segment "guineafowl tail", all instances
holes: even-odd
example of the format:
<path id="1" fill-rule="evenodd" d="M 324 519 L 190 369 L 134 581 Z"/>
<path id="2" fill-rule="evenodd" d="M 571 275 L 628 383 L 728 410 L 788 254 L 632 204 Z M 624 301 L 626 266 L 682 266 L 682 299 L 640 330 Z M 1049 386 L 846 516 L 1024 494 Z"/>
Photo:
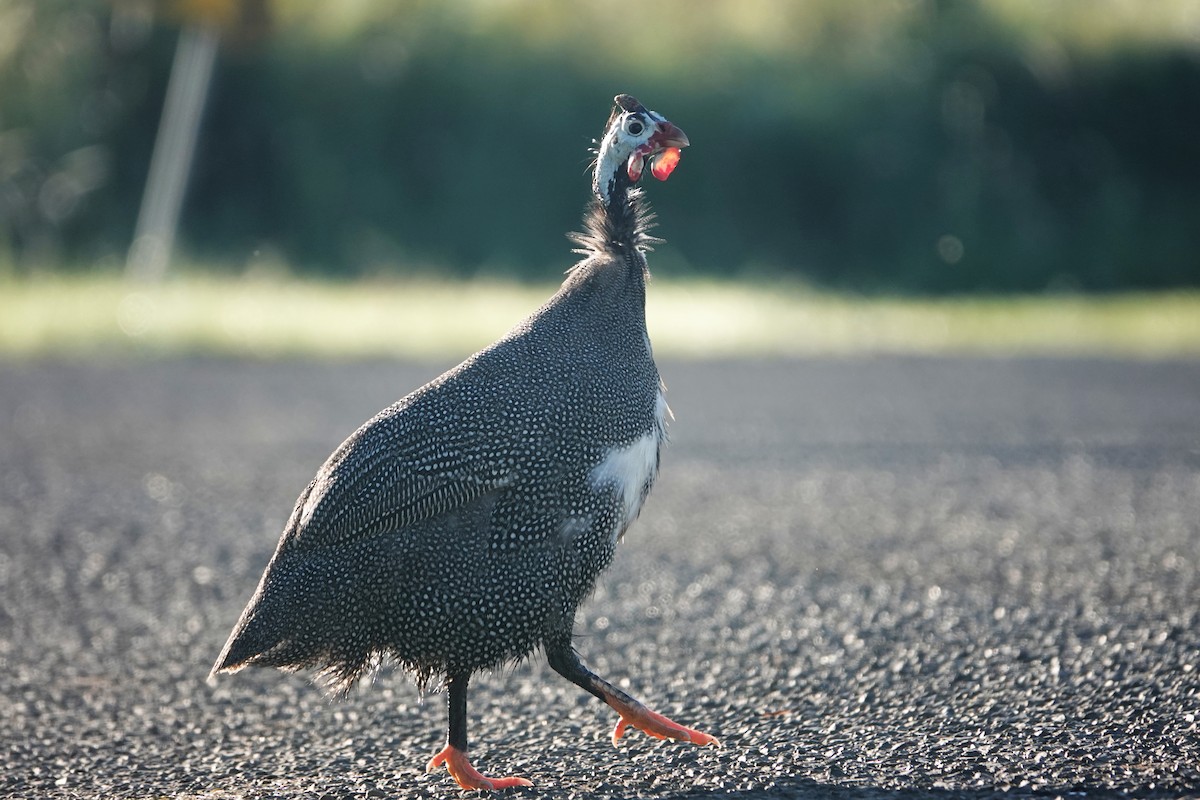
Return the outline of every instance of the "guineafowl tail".
<path id="1" fill-rule="evenodd" d="M 266 571 L 253 597 L 247 606 L 212 668 L 210 678 L 221 672 L 235 672 L 247 666 L 268 666 L 291 670 L 314 667 L 320 669 L 334 692 L 344 692 L 368 669 L 379 643 L 348 621 L 359 618 L 346 606 L 357 598 L 337 592 L 339 571 L 329 559 L 311 554 L 293 554 L 276 557 Z"/>

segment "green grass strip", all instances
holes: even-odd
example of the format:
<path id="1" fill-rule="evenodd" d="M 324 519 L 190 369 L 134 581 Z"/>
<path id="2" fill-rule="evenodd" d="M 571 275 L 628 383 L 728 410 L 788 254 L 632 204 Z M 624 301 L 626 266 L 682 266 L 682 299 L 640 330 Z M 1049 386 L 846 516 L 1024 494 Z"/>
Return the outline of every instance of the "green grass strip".
<path id="1" fill-rule="evenodd" d="M 11 358 L 118 356 L 230 355 L 256 357 L 462 357 L 492 341 L 546 300 L 555 287 L 496 282 L 371 281 L 339 283 L 294 279 L 254 279 L 188 274 L 154 285 L 133 284 L 113 275 L 0 279 L 0 356 Z M 1092 296 L 1066 295 L 940 299 L 865 297 L 820 293 L 787 284 L 654 280 L 648 293 L 647 316 L 656 354 L 678 358 L 869 354 L 875 353 L 1092 355 L 1159 358 L 1200 356 L 1200 292 Z"/>

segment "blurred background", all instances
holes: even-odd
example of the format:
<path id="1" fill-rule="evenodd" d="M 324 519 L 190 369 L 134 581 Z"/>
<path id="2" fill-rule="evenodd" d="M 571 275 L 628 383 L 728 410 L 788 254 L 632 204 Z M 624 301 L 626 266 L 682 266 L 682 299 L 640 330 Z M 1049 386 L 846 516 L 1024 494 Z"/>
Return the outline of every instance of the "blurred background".
<path id="1" fill-rule="evenodd" d="M 259 271 L 339 278 L 404 275 L 552 280 L 572 259 L 563 233 L 575 229 L 587 197 L 588 147 L 601 130 L 615 92 L 631 92 L 679 124 L 694 142 L 672 180 L 652 192 L 665 213 L 654 271 L 674 276 L 787 277 L 832 290 L 923 295 L 1006 292 L 1156 290 L 1200 285 L 1200 4 L 1192 0 L 989 0 L 807 0 L 664 0 L 636 5 L 599 0 L 459 0 L 433 3 L 381 0 L 0 0 L 0 275 L 124 270 L 182 29 L 211 29 L 219 41 L 175 243 L 176 260 L 228 275 Z"/>

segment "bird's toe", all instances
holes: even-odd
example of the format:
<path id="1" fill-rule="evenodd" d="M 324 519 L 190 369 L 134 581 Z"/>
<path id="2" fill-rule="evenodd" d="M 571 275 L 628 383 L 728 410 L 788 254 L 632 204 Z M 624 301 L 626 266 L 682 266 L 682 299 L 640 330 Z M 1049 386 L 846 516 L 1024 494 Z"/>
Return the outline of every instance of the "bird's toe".
<path id="1" fill-rule="evenodd" d="M 432 772 L 444 765 L 459 786 L 465 790 L 494 790 L 534 785 L 528 779 L 517 777 L 504 777 L 494 778 L 485 776 L 475 769 L 469 760 L 467 753 L 452 746 L 448 745 L 427 762 L 426 773 Z"/>
<path id="2" fill-rule="evenodd" d="M 639 730 L 651 737 L 659 739 L 669 739 L 687 742 L 701 746 L 713 745 L 720 746 L 719 740 L 711 735 L 681 725 L 660 714 L 652 711 L 639 703 L 631 705 L 622 705 L 617 708 L 620 717 L 613 731 L 612 740 L 615 747 L 630 727 Z"/>

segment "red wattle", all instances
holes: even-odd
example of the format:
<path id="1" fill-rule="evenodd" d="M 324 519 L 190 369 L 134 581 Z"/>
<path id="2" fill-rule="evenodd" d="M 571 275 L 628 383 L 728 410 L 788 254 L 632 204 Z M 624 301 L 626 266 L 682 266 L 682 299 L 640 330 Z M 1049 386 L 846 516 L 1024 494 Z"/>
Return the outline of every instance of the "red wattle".
<path id="1" fill-rule="evenodd" d="M 651 172 L 655 178 L 661 181 L 665 181 L 675 169 L 680 159 L 681 153 L 680 149 L 675 147 L 665 149 L 655 158 L 651 168 Z"/>
<path id="2" fill-rule="evenodd" d="M 644 158 L 640 152 L 634 152 L 627 161 L 627 173 L 630 181 L 635 183 L 640 179 L 644 165 Z"/>

